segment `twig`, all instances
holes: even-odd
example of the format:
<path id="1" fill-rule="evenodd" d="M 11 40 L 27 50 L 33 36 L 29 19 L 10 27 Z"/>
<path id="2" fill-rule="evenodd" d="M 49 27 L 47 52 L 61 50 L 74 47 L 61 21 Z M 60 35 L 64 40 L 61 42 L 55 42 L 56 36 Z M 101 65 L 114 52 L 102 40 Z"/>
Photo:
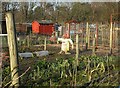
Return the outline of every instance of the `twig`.
<path id="1" fill-rule="evenodd" d="M 2 82 L 2 85 L 3 83 L 7 78 L 8 77 L 12 74 L 10 74 L 4 78 Z"/>
<path id="2" fill-rule="evenodd" d="M 113 72 L 110 74 L 110 73 L 100 78 L 100 77 L 97 78 L 92 80 L 92 81 L 89 82 L 84 84 L 81 88 L 83 87 L 87 87 L 92 86 L 92 84 L 96 81 L 100 81 L 98 80 L 102 79 L 97 86 L 99 86 L 99 84 L 103 81 L 108 77 L 110 77 L 108 76 L 112 74 L 116 73 L 115 76 L 120 73 L 116 72 L 118 73 L 114 72 Z"/>
<path id="3" fill-rule="evenodd" d="M 98 85 L 101 85 L 99 84 L 104 82 L 103 81 L 108 77 L 112 75 L 113 74 L 110 75 L 109 73 L 109 75 L 105 77 L 100 81 Z M 117 73 L 114 75 L 114 77 L 119 74 Z"/>
<path id="4" fill-rule="evenodd" d="M 14 80 L 16 80 L 22 77 L 23 76 L 29 71 L 30 67 L 24 72 L 24 73 L 17 78 L 15 79 Z M 11 81 L 6 84 L 3 88 L 4 88 L 13 81 L 12 79 Z"/>

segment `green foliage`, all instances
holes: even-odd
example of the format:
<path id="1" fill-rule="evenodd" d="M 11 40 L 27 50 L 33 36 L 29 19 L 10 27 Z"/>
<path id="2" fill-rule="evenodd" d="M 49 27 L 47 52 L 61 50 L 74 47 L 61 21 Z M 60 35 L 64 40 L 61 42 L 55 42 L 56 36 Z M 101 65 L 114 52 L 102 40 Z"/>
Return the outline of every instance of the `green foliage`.
<path id="1" fill-rule="evenodd" d="M 9 82 L 11 78 L 10 77 L 10 67 L 8 65 L 6 68 L 5 66 L 3 70 L 2 68 L 2 84 L 3 86 Z"/>
<path id="2" fill-rule="evenodd" d="M 2 73 L 2 76 L 5 77 L 5 76 L 10 74 L 10 67 L 9 66 L 5 67 L 5 68 Z"/>
<path id="3" fill-rule="evenodd" d="M 37 86 L 71 86 L 74 84 L 74 75 L 75 75 L 74 71 L 75 67 L 74 67 L 76 63 L 74 58 L 65 59 L 59 58 L 52 62 L 49 62 L 45 60 L 42 60 L 38 62 L 35 66 L 33 71 L 29 74 L 29 79 L 26 84 L 26 85 Z M 115 78 L 116 76 L 117 78 L 117 68 L 114 64 L 115 60 L 115 57 L 111 57 L 105 56 L 106 57 L 90 56 L 81 56 L 78 62 L 77 71 L 77 76 L 76 78 L 77 84 L 75 85 L 84 86 L 87 84 L 90 84 L 86 86 L 104 86 L 106 83 L 113 82 L 113 84 L 107 84 L 111 86 L 114 84 L 114 85 L 118 85 L 117 80 L 115 80 L 112 78 L 114 75 L 115 72 L 116 74 Z M 101 84 L 98 83 L 101 82 Z M 104 79 L 105 77 L 105 81 Z M 110 75 L 112 76 L 109 76 Z"/>
<path id="4" fill-rule="evenodd" d="M 75 73 L 76 65 L 75 58 L 64 59 L 62 58 L 57 58 L 53 61 L 48 61 L 45 59 L 43 59 L 39 61 L 35 64 L 33 69 L 27 74 L 29 75 L 23 76 L 21 79 L 22 83 L 21 85 L 32 87 L 43 86 L 74 86 L 75 78 L 75 76 L 76 74 L 76 86 L 81 86 L 85 87 L 94 86 L 106 86 L 104 85 L 111 86 L 118 86 L 118 76 L 119 72 L 118 68 L 118 58 L 120 57 L 110 56 L 80 56 L 78 60 L 77 72 L 75 75 Z M 10 69 L 9 67 L 5 67 L 3 70 L 3 78 L 2 76 L 3 81 L 3 85 L 10 81 Z"/>

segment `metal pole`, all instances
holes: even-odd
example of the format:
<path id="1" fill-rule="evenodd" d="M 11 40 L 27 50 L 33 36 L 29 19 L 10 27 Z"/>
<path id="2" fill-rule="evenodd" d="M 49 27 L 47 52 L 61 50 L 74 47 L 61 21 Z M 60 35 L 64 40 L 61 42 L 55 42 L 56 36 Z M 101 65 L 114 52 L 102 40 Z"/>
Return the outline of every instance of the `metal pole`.
<path id="1" fill-rule="evenodd" d="M 19 85 L 19 77 L 18 79 L 19 75 L 19 71 L 18 73 L 19 69 L 18 58 L 17 50 L 17 46 L 16 33 L 15 28 L 14 17 L 12 13 L 10 12 L 6 12 L 6 22 L 7 26 L 6 24 L 7 28 L 8 38 L 8 42 L 10 57 L 10 62 L 11 74 L 12 86 L 14 86 L 18 87 Z"/>
<path id="2" fill-rule="evenodd" d="M 9 34 L 0 34 L 0 36 L 7 36 Z"/>

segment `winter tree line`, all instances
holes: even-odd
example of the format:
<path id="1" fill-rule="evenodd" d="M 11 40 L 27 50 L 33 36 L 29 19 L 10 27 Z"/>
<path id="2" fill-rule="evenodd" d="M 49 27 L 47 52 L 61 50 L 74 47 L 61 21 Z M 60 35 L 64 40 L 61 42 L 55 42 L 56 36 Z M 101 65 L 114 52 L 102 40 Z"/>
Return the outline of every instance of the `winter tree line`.
<path id="1" fill-rule="evenodd" d="M 115 21 L 119 21 L 120 19 L 117 13 L 119 12 L 120 4 L 119 2 L 89 2 L 85 3 L 77 2 L 57 2 L 59 3 L 53 2 L 2 2 L 2 5 L 1 3 L 0 7 L 2 7 L 1 12 L 4 13 L 7 11 L 13 11 L 14 15 L 15 13 L 15 18 L 16 22 L 22 22 L 20 23 L 26 22 L 30 23 L 31 22 L 34 20 L 38 20 L 39 21 L 44 19 L 48 20 L 52 20 L 54 22 L 58 22 L 60 23 L 65 22 L 71 20 L 76 20 L 80 22 L 87 22 L 85 21 L 94 22 L 98 22 L 96 21 L 103 22 L 110 22 L 110 16 L 112 13 L 113 17 L 114 22 Z M 3 17 L 4 19 L 4 16 Z"/>

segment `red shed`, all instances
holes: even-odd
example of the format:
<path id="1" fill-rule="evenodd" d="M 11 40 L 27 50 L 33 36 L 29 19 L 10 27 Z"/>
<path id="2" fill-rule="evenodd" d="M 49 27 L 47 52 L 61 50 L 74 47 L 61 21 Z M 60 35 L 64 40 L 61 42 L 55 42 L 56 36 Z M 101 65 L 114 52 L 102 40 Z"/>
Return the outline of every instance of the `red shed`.
<path id="1" fill-rule="evenodd" d="M 32 32 L 34 33 L 48 35 L 52 35 L 52 34 L 54 30 L 54 24 L 50 21 L 42 20 L 41 22 L 35 21 L 32 22 Z"/>
<path id="2" fill-rule="evenodd" d="M 32 24 L 32 33 L 39 33 L 40 32 L 39 28 L 40 26 L 39 22 L 35 21 L 33 21 Z"/>

